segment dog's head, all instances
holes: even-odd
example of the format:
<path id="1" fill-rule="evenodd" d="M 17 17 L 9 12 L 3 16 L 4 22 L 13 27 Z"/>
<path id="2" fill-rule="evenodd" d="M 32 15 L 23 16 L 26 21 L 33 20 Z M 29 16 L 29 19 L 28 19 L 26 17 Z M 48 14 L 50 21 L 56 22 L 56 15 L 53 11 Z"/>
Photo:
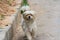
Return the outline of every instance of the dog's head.
<path id="1" fill-rule="evenodd" d="M 22 6 L 20 10 L 21 10 L 21 13 L 23 13 L 28 10 L 30 10 L 30 7 L 28 6 Z"/>
<path id="2" fill-rule="evenodd" d="M 25 11 L 23 14 L 23 16 L 24 20 L 29 21 L 33 21 L 35 18 L 35 12 L 33 11 Z"/>

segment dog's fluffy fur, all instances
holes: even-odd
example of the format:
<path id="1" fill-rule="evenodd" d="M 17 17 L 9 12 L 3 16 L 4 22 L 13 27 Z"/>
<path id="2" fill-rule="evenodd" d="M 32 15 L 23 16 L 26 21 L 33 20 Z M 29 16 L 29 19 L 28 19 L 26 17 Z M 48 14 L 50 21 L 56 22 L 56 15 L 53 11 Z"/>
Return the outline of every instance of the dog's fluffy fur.
<path id="1" fill-rule="evenodd" d="M 27 6 L 22 6 L 20 10 L 24 12 L 30 10 L 30 7 L 26 5 Z"/>
<path id="2" fill-rule="evenodd" d="M 22 26 L 23 30 L 25 32 L 25 36 L 26 35 L 28 40 L 31 40 L 36 37 L 37 28 L 35 18 L 35 12 L 30 10 L 31 11 L 25 11 L 23 14 Z"/>

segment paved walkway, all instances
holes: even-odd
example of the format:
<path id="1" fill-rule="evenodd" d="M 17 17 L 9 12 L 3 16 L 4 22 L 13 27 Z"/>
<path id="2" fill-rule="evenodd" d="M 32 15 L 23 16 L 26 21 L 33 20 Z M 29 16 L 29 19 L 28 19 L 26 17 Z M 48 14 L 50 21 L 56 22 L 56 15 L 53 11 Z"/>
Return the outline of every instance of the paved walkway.
<path id="1" fill-rule="evenodd" d="M 60 0 L 29 0 L 29 3 L 32 9 L 36 11 L 37 11 L 37 16 L 36 14 L 37 19 L 36 22 L 37 20 L 38 33 L 39 37 L 36 39 L 41 40 L 60 40 Z"/>

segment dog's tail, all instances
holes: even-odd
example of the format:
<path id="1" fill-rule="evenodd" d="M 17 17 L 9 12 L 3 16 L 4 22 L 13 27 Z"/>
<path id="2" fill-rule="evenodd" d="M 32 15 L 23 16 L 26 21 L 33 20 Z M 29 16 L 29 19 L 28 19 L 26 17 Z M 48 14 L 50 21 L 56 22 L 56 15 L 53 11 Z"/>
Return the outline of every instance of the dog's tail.
<path id="1" fill-rule="evenodd" d="M 21 13 L 22 15 L 25 11 L 30 10 L 30 8 L 27 0 L 23 0 L 21 4 L 21 8 L 20 11 L 21 9 Z"/>

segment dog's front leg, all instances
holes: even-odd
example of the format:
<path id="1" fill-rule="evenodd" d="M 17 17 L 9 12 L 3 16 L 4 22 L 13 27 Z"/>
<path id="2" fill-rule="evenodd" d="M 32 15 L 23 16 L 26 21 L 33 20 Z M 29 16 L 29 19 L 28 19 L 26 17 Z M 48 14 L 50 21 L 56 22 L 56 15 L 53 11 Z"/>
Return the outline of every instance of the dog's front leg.
<path id="1" fill-rule="evenodd" d="M 30 32 L 26 32 L 26 37 L 27 35 L 28 40 L 32 40 L 32 36 L 31 36 Z"/>

